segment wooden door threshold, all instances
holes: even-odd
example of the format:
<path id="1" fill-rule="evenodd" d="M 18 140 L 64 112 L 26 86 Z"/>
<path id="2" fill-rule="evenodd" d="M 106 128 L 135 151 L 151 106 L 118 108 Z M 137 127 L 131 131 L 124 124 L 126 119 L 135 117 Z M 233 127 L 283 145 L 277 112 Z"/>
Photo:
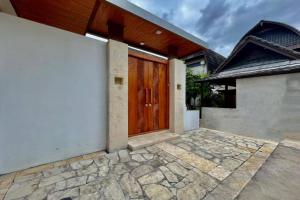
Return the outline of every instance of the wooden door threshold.
<path id="1" fill-rule="evenodd" d="M 133 151 L 136 150 L 149 146 L 162 142 L 178 138 L 181 135 L 174 133 L 170 132 L 169 130 L 164 130 L 162 131 L 152 132 L 152 133 L 130 137 L 128 141 L 128 148 Z"/>

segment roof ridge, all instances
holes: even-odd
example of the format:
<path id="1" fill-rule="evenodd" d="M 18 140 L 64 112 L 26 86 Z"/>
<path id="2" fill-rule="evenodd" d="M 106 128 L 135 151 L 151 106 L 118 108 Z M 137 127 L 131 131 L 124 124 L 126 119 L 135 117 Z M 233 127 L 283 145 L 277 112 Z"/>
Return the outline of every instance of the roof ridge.
<path id="1" fill-rule="evenodd" d="M 248 36 L 246 36 L 252 38 L 258 41 L 263 42 L 267 44 L 269 44 L 275 47 L 277 47 L 283 49 L 292 53 L 300 56 L 300 52 L 294 51 L 294 50 L 281 45 L 277 43 L 272 42 L 256 36 L 250 35 Z"/>

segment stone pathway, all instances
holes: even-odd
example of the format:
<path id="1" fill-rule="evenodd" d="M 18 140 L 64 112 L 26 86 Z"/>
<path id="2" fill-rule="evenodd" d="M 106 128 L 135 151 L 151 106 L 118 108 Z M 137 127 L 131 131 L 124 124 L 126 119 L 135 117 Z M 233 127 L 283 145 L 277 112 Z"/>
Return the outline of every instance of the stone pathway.
<path id="1" fill-rule="evenodd" d="M 202 199 L 234 199 L 244 187 L 277 146 L 275 143 L 204 129 L 187 132 L 177 139 L 155 145 L 131 152 L 124 150 L 109 154 L 96 153 L 64 161 L 49 164 L 5 175 L 0 177 L 0 200 L 23 199 L 49 199 L 47 200 L 70 198 L 74 200 L 81 199 L 177 199 L 185 200 Z"/>

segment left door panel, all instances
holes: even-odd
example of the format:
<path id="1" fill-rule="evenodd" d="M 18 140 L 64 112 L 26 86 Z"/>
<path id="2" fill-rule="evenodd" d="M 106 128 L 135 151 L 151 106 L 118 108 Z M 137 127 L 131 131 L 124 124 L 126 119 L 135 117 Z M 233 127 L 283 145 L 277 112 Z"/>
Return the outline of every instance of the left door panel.
<path id="1" fill-rule="evenodd" d="M 142 132 L 146 132 L 148 130 L 147 123 L 147 111 L 144 106 L 146 102 L 146 90 L 145 90 L 147 82 L 147 71 L 145 66 L 144 65 L 143 61 L 134 57 L 129 57 L 129 73 L 128 71 L 129 77 L 129 81 L 128 85 L 129 89 L 129 96 L 128 100 L 129 105 L 128 109 L 129 125 L 129 136 L 131 136 Z"/>

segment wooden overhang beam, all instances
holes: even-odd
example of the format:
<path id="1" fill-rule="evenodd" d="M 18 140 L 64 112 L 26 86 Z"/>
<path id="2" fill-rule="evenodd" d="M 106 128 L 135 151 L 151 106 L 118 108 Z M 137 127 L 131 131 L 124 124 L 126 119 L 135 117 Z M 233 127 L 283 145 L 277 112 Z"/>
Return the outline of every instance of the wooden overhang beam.
<path id="1" fill-rule="evenodd" d="M 174 45 L 169 45 L 168 48 L 168 56 L 170 59 L 173 58 L 177 58 L 178 56 L 178 47 Z"/>
<path id="2" fill-rule="evenodd" d="M 108 33 L 108 37 L 111 39 L 117 40 L 122 42 L 124 39 L 124 25 L 116 23 L 110 20 L 109 19 L 107 23 Z"/>
<path id="3" fill-rule="evenodd" d="M 87 33 L 89 28 L 93 22 L 97 13 L 97 12 L 100 7 L 101 1 L 99 0 L 95 0 L 95 3 L 92 11 L 90 16 L 85 30 L 85 34 Z"/>

